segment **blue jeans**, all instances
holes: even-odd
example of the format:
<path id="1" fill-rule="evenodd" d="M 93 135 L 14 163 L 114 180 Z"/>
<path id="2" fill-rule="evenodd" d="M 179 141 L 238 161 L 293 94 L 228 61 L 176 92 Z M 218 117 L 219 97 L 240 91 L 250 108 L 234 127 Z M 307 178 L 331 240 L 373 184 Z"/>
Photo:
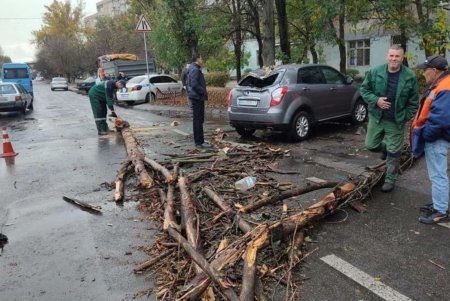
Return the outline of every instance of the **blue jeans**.
<path id="1" fill-rule="evenodd" d="M 432 184 L 432 200 L 434 209 L 445 214 L 448 209 L 449 193 L 449 185 L 447 171 L 447 163 L 448 149 L 450 145 L 448 141 L 441 139 L 430 143 L 426 141 L 425 146 L 425 154 L 429 178 Z"/>

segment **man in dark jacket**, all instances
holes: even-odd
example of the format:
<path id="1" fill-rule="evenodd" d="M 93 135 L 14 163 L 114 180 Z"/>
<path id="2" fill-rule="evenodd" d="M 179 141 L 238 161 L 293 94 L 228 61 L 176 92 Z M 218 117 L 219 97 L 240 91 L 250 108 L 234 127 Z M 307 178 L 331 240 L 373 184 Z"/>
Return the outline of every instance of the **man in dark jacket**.
<path id="1" fill-rule="evenodd" d="M 119 81 L 109 80 L 107 81 L 103 81 L 95 85 L 89 90 L 88 94 L 94 118 L 98 132 L 98 135 L 104 135 L 108 134 L 109 130 L 106 120 L 107 114 L 107 107 L 111 112 L 111 117 L 117 117 L 113 105 L 114 92 L 118 89 L 122 89 L 125 85 L 125 81 Z"/>
<path id="2" fill-rule="evenodd" d="M 412 125 L 412 148 L 414 157 L 418 158 L 425 152 L 429 178 L 432 185 L 432 203 L 421 207 L 421 211 L 425 211 L 425 215 L 420 217 L 419 221 L 426 224 L 431 224 L 440 222 L 448 219 L 449 185 L 447 170 L 447 164 L 448 150 L 450 146 L 450 74 L 447 61 L 443 56 L 435 55 L 427 58 L 424 62 L 416 67 L 422 69 L 426 82 L 431 85 L 425 92 L 420 102 L 418 113 L 417 113 Z"/>
<path id="3" fill-rule="evenodd" d="M 369 118 L 365 143 L 368 150 L 376 152 L 383 152 L 386 156 L 386 174 L 381 191 L 385 192 L 389 192 L 393 190 L 398 175 L 400 162 L 400 154 L 404 141 L 404 129 L 405 123 L 411 120 L 417 110 L 418 102 L 418 83 L 414 72 L 402 64 L 404 57 L 404 50 L 398 45 L 392 45 L 388 51 L 387 59 L 387 63 L 371 69 L 366 75 L 360 89 L 361 95 L 363 99 L 368 105 Z"/>
<path id="4" fill-rule="evenodd" d="M 203 62 L 202 57 L 198 54 L 194 54 L 192 60 L 192 62 L 189 67 L 188 74 L 188 96 L 189 100 L 192 105 L 193 113 L 193 126 L 194 142 L 197 148 L 211 148 L 211 144 L 205 143 L 204 138 L 203 127 L 204 119 L 205 101 L 208 100 L 208 96 L 206 88 L 206 84 L 204 76 L 201 70 L 201 66 Z"/>

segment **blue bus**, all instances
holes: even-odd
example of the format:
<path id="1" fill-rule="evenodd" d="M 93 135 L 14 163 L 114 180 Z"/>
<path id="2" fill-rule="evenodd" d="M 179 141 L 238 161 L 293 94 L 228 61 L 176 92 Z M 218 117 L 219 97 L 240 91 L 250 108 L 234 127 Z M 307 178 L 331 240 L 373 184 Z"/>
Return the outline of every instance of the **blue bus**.
<path id="1" fill-rule="evenodd" d="M 4 63 L 2 67 L 1 78 L 3 82 L 13 82 L 20 83 L 32 96 L 34 98 L 33 94 L 32 71 L 30 67 L 26 64 L 22 63 Z"/>

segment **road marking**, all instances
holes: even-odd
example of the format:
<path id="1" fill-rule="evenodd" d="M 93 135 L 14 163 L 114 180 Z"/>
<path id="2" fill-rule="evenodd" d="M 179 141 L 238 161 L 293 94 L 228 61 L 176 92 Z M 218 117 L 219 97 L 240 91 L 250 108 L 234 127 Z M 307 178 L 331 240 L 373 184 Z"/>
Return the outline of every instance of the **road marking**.
<path id="1" fill-rule="evenodd" d="M 394 301 L 411 301 L 413 300 L 405 296 L 386 285 L 380 281 L 376 281 L 373 277 L 360 270 L 343 260 L 333 254 L 326 256 L 322 257 L 321 260 L 351 279 L 361 285 L 365 287 L 380 297 L 385 300 Z"/>
<path id="2" fill-rule="evenodd" d="M 173 131 L 180 134 L 184 136 L 190 136 L 190 134 L 180 130 L 176 129 L 172 129 Z"/>

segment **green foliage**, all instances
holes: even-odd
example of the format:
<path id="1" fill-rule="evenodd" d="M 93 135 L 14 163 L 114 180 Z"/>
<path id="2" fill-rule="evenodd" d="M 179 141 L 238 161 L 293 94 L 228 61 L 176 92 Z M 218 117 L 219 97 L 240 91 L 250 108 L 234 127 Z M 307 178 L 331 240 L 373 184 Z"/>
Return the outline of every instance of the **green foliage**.
<path id="1" fill-rule="evenodd" d="M 425 78 L 423 75 L 423 70 L 415 68 L 411 69 L 415 72 L 418 82 L 419 88 L 419 93 L 421 94 L 427 89 L 429 85 L 426 83 Z"/>
<path id="2" fill-rule="evenodd" d="M 205 79 L 207 86 L 216 87 L 225 87 L 226 84 L 229 80 L 229 76 L 227 72 L 209 72 L 205 74 Z"/>
<path id="3" fill-rule="evenodd" d="M 353 78 L 357 77 L 355 76 L 358 75 L 359 75 L 359 70 L 355 69 L 353 69 L 347 68 L 346 70 L 346 74 L 352 77 Z"/>
<path id="4" fill-rule="evenodd" d="M 443 8 L 438 8 L 435 19 L 431 26 L 429 31 L 426 30 L 422 37 L 422 41 L 420 45 L 425 51 L 427 55 L 436 54 L 445 54 L 445 49 L 450 47 L 449 40 L 450 29 L 448 23 L 447 14 Z"/>

